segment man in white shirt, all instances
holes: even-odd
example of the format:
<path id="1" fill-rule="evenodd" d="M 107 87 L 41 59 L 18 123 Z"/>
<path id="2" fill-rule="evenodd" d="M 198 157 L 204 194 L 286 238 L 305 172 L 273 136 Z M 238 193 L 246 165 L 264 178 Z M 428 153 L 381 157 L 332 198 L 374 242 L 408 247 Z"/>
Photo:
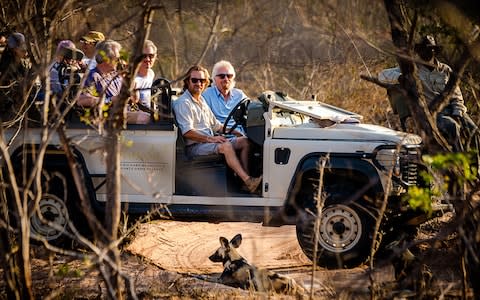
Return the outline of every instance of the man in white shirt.
<path id="1" fill-rule="evenodd" d="M 155 74 L 152 68 L 157 56 L 157 46 L 150 40 L 145 40 L 145 42 L 142 51 L 141 62 L 139 63 L 137 72 L 135 76 L 135 92 L 133 96 L 130 100 L 130 103 L 127 108 L 127 122 L 133 124 L 146 124 L 150 122 L 151 114 L 150 110 L 154 109 L 151 102 L 151 89 Z M 140 110 L 138 105 L 141 105 Z"/>

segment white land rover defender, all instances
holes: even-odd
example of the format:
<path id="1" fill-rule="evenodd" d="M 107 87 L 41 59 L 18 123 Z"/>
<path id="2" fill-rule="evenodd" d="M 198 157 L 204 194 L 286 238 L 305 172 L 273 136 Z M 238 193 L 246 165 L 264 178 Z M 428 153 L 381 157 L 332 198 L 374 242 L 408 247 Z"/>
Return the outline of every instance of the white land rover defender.
<path id="1" fill-rule="evenodd" d="M 158 121 L 145 125 L 130 125 L 122 132 L 123 142 L 121 149 L 122 203 L 127 203 L 129 213 L 144 213 L 164 203 L 175 220 L 186 220 L 263 222 L 264 226 L 280 226 L 284 224 L 296 224 L 299 244 L 310 259 L 316 257 L 318 265 L 331 268 L 345 268 L 357 266 L 368 259 L 371 247 L 378 248 L 382 235 L 407 231 L 425 220 L 420 212 L 413 211 L 400 199 L 410 186 L 417 184 L 418 161 L 422 142 L 420 137 L 379 126 L 362 123 L 362 116 L 318 101 L 297 101 L 279 92 L 266 91 L 256 99 L 245 99 L 233 110 L 226 123 L 232 118 L 244 128 L 251 142 L 250 169 L 252 176 L 263 176 L 263 181 L 257 193 L 243 191 L 241 182 L 226 165 L 223 156 L 189 157 L 185 156 L 183 142 L 172 113 L 172 93 L 167 80 L 156 80 L 152 94 L 156 96 L 161 117 Z M 34 213 L 31 219 L 31 231 L 52 242 L 62 238 L 71 219 L 78 229 L 86 225 L 82 220 L 78 194 L 66 156 L 61 146 L 59 137 L 55 137 L 48 148 L 44 163 L 44 174 L 62 174 L 65 180 L 50 181 L 40 202 L 40 212 L 45 219 L 58 225 L 64 230 L 55 230 Z M 100 213 L 104 209 L 106 198 L 106 171 L 104 145 L 108 141 L 99 132 L 80 122 L 68 122 L 67 133 L 77 163 L 81 168 L 91 206 Z M 18 171 L 35 159 L 35 152 L 41 140 L 40 128 L 29 128 L 15 135 L 7 130 L 6 137 L 10 142 L 9 150 L 15 167 Z M 324 199 L 318 226 L 318 248 L 314 244 L 318 199 Z M 381 217 L 382 221 L 377 240 L 373 241 L 376 220 Z M 388 200 L 385 213 L 380 216 L 383 200 Z M 320 186 L 322 197 L 317 196 Z"/>

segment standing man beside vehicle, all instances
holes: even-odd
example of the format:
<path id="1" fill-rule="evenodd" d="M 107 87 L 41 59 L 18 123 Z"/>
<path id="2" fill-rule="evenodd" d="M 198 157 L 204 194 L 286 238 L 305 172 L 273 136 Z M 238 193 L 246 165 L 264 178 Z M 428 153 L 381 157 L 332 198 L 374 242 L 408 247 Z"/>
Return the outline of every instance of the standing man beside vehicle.
<path id="1" fill-rule="evenodd" d="M 224 60 L 220 60 L 214 66 L 212 72 L 212 77 L 213 79 L 212 86 L 207 88 L 202 95 L 218 120 L 223 124 L 231 111 L 242 99 L 248 98 L 243 91 L 235 87 L 235 78 L 236 74 L 234 68 L 230 62 Z M 229 128 L 233 127 L 235 122 L 232 117 L 227 126 Z M 244 134 L 244 129 L 238 126 L 238 135 Z"/>
<path id="2" fill-rule="evenodd" d="M 262 177 L 251 177 L 248 173 L 248 155 L 249 147 L 247 137 L 233 137 L 229 138 L 219 135 L 213 135 L 224 126 L 215 118 L 213 113 L 203 98 L 202 94 L 209 81 L 209 74 L 207 70 L 201 66 L 195 65 L 188 70 L 184 80 L 184 92 L 174 103 L 173 107 L 176 119 L 180 130 L 185 139 L 186 149 L 186 154 L 190 156 L 200 156 L 220 153 L 224 155 L 228 166 L 243 180 L 248 191 L 252 193 L 256 191 L 262 181 Z M 237 156 L 236 151 L 240 152 L 240 160 Z"/>
<path id="3" fill-rule="evenodd" d="M 433 36 L 426 35 L 415 46 L 415 51 L 422 61 L 417 63 L 418 72 L 418 76 L 422 84 L 424 97 L 428 104 L 443 92 L 453 70 L 447 64 L 439 62 L 436 56 L 442 47 L 437 45 Z M 461 134 L 462 129 L 468 130 L 476 127 L 467 114 L 467 109 L 464 104 L 464 100 L 460 88 L 456 86 L 448 105 L 442 111 L 438 113 L 436 121 L 438 128 L 453 148 L 454 151 L 462 151 Z M 400 91 L 395 93 L 389 93 L 390 101 L 394 112 L 399 113 L 403 129 L 407 131 L 412 131 L 411 116 L 406 103 L 404 94 Z M 378 77 L 379 81 L 385 83 L 398 84 L 402 79 L 400 67 L 383 70 Z M 461 128 L 464 124 L 468 128 Z"/>
<path id="4" fill-rule="evenodd" d="M 27 94 L 30 87 L 28 85 L 35 76 L 31 69 L 31 62 L 28 55 L 26 38 L 21 32 L 13 32 L 8 36 L 6 48 L 2 54 L 0 61 L 0 119 L 3 121 L 11 120 L 19 113 L 22 106 L 27 107 L 30 105 L 25 105 L 23 100 Z M 34 93 L 29 94 L 33 95 Z"/>

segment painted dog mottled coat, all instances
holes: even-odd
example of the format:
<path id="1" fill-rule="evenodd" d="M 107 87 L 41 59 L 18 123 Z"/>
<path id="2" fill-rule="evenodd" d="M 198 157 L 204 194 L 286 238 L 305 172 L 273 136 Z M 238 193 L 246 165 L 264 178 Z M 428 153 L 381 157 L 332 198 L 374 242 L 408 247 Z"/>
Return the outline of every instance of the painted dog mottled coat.
<path id="1" fill-rule="evenodd" d="M 303 287 L 297 284 L 294 279 L 288 277 L 265 269 L 259 269 L 247 262 L 236 250 L 240 245 L 242 241 L 242 234 L 237 234 L 230 242 L 224 237 L 220 237 L 220 247 L 208 258 L 214 262 L 223 262 L 224 270 L 219 279 L 219 282 L 234 287 L 238 287 L 244 289 L 250 289 L 261 292 L 268 292 L 273 291 L 278 293 L 297 294 L 301 295 L 304 291 Z"/>

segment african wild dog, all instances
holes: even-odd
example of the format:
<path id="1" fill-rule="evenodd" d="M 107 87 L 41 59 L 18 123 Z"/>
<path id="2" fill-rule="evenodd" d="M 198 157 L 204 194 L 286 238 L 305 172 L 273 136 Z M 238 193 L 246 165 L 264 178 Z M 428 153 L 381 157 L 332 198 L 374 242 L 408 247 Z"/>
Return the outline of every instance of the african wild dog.
<path id="1" fill-rule="evenodd" d="M 234 249 L 239 247 L 242 241 L 241 233 L 234 236 L 230 242 L 224 237 L 220 237 L 220 247 L 208 258 L 213 262 L 223 262 L 224 269 L 219 279 L 220 283 L 234 287 L 238 287 L 244 289 L 252 289 L 261 292 L 267 292 L 274 291 L 278 293 L 282 293 L 302 295 L 305 290 L 291 278 L 265 269 L 259 269 L 249 263 Z"/>

